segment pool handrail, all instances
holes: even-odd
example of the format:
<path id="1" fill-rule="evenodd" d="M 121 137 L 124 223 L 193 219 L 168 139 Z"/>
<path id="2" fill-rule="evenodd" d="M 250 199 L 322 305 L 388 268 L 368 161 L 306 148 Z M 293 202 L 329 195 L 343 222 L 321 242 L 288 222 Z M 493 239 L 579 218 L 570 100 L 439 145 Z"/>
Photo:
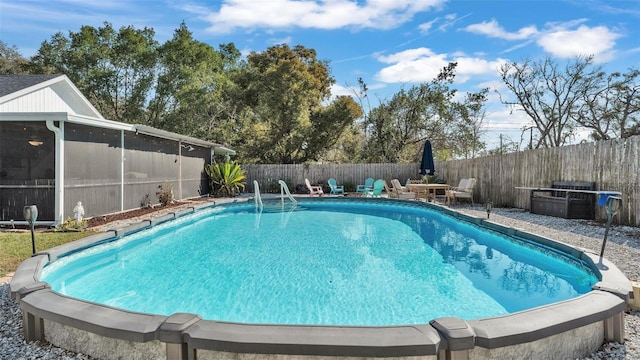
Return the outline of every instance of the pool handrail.
<path id="1" fill-rule="evenodd" d="M 296 204 L 297 206 L 297 202 L 290 192 L 288 187 L 285 181 L 281 180 L 279 180 L 278 183 L 280 184 L 281 194 L 281 200 L 284 205 L 284 195 L 286 192 L 287 197 L 291 200 L 295 207 Z"/>
<path id="2" fill-rule="evenodd" d="M 254 197 L 256 209 L 259 209 L 261 212 L 263 208 L 263 203 L 261 199 L 258 181 L 256 180 L 253 181 L 254 187 L 254 192 L 255 196 Z"/>

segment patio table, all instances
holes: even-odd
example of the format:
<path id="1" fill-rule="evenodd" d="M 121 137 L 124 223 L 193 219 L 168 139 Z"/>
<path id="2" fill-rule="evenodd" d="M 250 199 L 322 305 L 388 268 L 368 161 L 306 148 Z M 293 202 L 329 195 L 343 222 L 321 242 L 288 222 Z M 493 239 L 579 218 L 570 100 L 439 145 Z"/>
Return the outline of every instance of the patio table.
<path id="1" fill-rule="evenodd" d="M 432 203 L 436 201 L 436 192 L 438 189 L 449 190 L 451 185 L 445 184 L 410 184 L 412 183 L 406 185 L 407 189 L 410 191 L 416 192 L 419 195 L 416 197 L 424 197 L 428 202 L 430 198 Z"/>

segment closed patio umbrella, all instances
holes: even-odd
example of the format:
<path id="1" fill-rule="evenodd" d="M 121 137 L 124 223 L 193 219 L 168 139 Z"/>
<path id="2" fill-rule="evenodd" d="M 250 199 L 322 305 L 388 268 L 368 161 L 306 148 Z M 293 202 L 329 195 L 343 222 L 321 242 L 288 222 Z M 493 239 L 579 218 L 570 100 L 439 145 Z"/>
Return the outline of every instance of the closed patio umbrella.
<path id="1" fill-rule="evenodd" d="M 435 175 L 435 168 L 432 150 L 431 144 L 429 140 L 426 140 L 424 146 L 422 159 L 420 169 L 420 175 Z"/>

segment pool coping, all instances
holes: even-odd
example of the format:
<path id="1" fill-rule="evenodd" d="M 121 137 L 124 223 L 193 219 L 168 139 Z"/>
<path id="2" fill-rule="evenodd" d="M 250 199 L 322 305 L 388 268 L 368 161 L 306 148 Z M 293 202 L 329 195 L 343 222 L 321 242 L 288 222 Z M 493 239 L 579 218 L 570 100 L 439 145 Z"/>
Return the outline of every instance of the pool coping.
<path id="1" fill-rule="evenodd" d="M 394 357 L 406 356 L 437 355 L 442 352 L 467 351 L 477 346 L 487 349 L 491 349 L 527 343 L 600 321 L 604 321 L 605 339 L 624 342 L 624 328 L 623 313 L 633 293 L 631 283 L 614 264 L 589 251 L 483 219 L 460 213 L 448 208 L 436 205 L 402 200 L 356 198 L 348 200 L 399 204 L 430 208 L 434 207 L 453 217 L 509 235 L 515 235 L 566 252 L 583 261 L 601 276 L 592 291 L 579 297 L 502 316 L 467 321 L 456 318 L 433 319 L 429 324 L 379 327 L 339 326 L 267 325 L 244 324 L 204 320 L 197 314 L 177 314 L 166 316 L 132 312 L 68 297 L 51 290 L 48 284 L 39 280 L 43 266 L 65 255 L 103 242 L 110 241 L 207 208 L 229 204 L 195 206 L 143 220 L 120 229 L 98 234 L 41 252 L 20 264 L 10 284 L 11 296 L 18 301 L 23 312 L 23 325 L 26 341 L 44 340 L 44 319 L 110 338 L 136 342 L 147 342 L 156 340 L 179 347 L 178 354 L 195 354 L 196 349 L 242 353 L 335 356 Z M 305 198 L 304 201 L 345 201 L 339 200 Z"/>

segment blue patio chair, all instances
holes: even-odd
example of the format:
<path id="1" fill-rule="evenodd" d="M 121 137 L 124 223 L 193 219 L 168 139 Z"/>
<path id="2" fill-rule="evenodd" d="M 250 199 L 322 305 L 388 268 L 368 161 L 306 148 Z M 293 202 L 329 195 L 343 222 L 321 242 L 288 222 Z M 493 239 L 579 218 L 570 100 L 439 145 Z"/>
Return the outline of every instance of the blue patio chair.
<path id="1" fill-rule="evenodd" d="M 367 178 L 365 181 L 364 185 L 357 185 L 356 190 L 356 192 L 366 194 L 370 191 L 371 191 L 374 183 L 374 179 L 372 178 Z"/>
<path id="2" fill-rule="evenodd" d="M 366 193 L 367 198 L 368 197 L 381 197 L 383 191 L 385 186 L 385 181 L 381 179 L 377 179 L 374 183 L 371 190 Z"/>
<path id="3" fill-rule="evenodd" d="M 333 177 L 328 180 L 328 184 L 331 190 L 330 189 L 330 194 L 344 194 L 344 186 L 338 186 L 336 181 Z"/>

